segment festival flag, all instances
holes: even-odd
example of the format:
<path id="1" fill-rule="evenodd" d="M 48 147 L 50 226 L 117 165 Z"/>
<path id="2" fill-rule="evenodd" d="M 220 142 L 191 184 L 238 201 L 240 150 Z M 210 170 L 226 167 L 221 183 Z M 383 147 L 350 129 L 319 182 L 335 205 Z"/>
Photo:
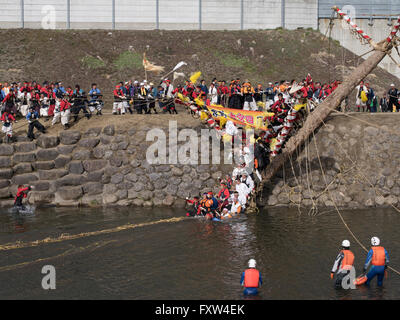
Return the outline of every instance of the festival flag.
<path id="1" fill-rule="evenodd" d="M 190 77 L 190 81 L 194 84 L 195 84 L 201 75 L 202 73 L 199 71 L 197 72 L 191 75 L 193 76 Z"/>
<path id="2" fill-rule="evenodd" d="M 172 71 L 175 71 L 185 65 L 187 65 L 187 63 L 183 61 L 180 62 L 174 67 Z"/>
<path id="3" fill-rule="evenodd" d="M 262 130 L 268 130 L 268 120 L 267 122 L 268 117 L 273 117 L 275 113 L 256 111 L 251 111 L 235 109 L 225 108 L 221 106 L 213 105 L 207 107 L 211 115 L 214 119 L 223 118 L 230 120 L 235 123 L 240 125 L 249 126 Z"/>
<path id="4" fill-rule="evenodd" d="M 181 77 L 184 78 L 185 76 L 185 74 L 183 73 L 174 72 L 173 76 L 173 80 L 177 80 L 176 79 Z"/>
<path id="5" fill-rule="evenodd" d="M 143 57 L 143 65 L 145 70 L 148 71 L 157 73 L 157 74 L 164 71 L 164 67 L 155 65 L 148 61 L 146 57 L 146 55 L 144 52 Z"/>

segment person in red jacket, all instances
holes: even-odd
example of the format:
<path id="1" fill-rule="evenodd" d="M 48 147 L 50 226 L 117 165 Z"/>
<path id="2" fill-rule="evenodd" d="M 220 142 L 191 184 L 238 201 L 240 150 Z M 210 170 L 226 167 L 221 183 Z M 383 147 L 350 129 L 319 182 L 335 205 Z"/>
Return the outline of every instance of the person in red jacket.
<path id="1" fill-rule="evenodd" d="M 229 204 L 228 200 L 230 197 L 230 192 L 228 188 L 227 189 L 227 184 L 225 181 L 221 181 L 220 186 L 221 184 L 221 188 L 219 192 L 217 197 L 219 201 L 219 207 L 218 205 L 219 211 L 220 211 Z"/>
<path id="2" fill-rule="evenodd" d="M 35 188 L 31 186 L 29 186 L 19 185 L 18 188 L 14 203 L 14 207 L 23 207 L 23 206 L 22 202 L 24 198 L 26 198 L 29 191 Z"/>
<path id="3" fill-rule="evenodd" d="M 12 123 L 16 120 L 14 116 L 6 111 L 4 111 L 0 119 L 3 122 L 2 131 L 6 135 L 5 140 L 6 143 L 8 143 L 12 141 Z"/>
<path id="4" fill-rule="evenodd" d="M 223 80 L 217 89 L 218 96 L 218 100 L 217 104 L 221 105 L 225 107 L 227 104 L 227 102 L 230 92 L 229 88 L 226 86 L 226 82 Z"/>
<path id="5" fill-rule="evenodd" d="M 5 108 L 6 111 L 15 115 L 17 110 L 16 109 L 16 100 L 17 98 L 13 88 L 11 88 L 9 92 L 5 97 L 2 102 L 4 104 Z"/>
<path id="6" fill-rule="evenodd" d="M 186 216 L 191 217 L 198 215 L 200 215 L 200 203 L 198 195 L 193 198 L 193 200 L 186 198 L 186 203 L 188 203 L 192 205 L 192 206 L 188 211 L 186 214 Z"/>

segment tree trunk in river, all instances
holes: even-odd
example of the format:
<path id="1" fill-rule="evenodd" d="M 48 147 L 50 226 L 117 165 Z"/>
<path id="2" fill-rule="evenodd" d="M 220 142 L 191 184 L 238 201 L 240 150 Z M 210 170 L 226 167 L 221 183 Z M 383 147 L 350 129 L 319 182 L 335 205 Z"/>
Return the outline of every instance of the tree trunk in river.
<path id="1" fill-rule="evenodd" d="M 309 137 L 322 123 L 334 109 L 338 107 L 341 103 L 352 91 L 383 59 L 387 55 L 386 51 L 380 51 L 376 50 L 373 54 L 349 75 L 338 88 L 311 113 L 309 115 L 304 123 L 303 127 L 299 130 L 297 134 L 289 139 L 282 150 L 282 152 L 272 159 L 271 164 L 266 169 L 262 175 L 263 179 L 263 183 L 261 185 L 271 179 L 285 163 L 298 147 L 302 145 Z M 385 40 L 378 44 L 383 50 L 391 49 L 391 45 Z"/>

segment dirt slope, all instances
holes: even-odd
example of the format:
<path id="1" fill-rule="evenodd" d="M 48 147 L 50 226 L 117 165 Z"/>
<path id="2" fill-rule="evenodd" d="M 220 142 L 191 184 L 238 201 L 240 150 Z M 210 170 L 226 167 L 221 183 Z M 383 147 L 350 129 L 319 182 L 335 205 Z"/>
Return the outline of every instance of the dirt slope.
<path id="1" fill-rule="evenodd" d="M 283 79 L 302 79 L 309 71 L 315 80 L 326 81 L 340 79 L 355 67 L 360 59 L 338 45 L 334 40 L 329 48 L 328 40 L 323 40 L 323 35 L 317 31 L 307 30 L 289 31 L 285 30 L 245 31 L 115 31 L 93 30 L 18 30 L 0 30 L 0 81 L 14 81 L 35 80 L 41 83 L 45 80 L 54 81 L 62 80 L 65 86 L 79 84 L 87 91 L 92 82 L 96 82 L 106 95 L 105 99 L 109 108 L 112 88 L 117 81 L 131 79 L 143 80 L 142 54 L 146 51 L 148 59 L 155 64 L 164 66 L 167 72 L 179 61 L 184 61 L 189 64 L 178 71 L 187 75 L 198 70 L 202 71 L 204 78 L 208 81 L 215 77 L 229 81 L 233 78 L 239 77 L 243 80 L 247 78 L 254 83 L 266 83 Z M 399 85 L 398 79 L 378 67 L 369 78 L 370 83 L 376 88 L 378 93 L 394 82 Z M 150 74 L 148 79 L 158 83 L 160 77 Z"/>

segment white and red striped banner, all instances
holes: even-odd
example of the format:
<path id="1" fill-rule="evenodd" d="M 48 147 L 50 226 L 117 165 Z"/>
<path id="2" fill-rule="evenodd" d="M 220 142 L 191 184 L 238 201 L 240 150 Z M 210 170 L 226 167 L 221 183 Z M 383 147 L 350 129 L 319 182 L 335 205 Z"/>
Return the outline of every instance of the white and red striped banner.
<path id="1" fill-rule="evenodd" d="M 372 40 L 372 38 L 365 33 L 362 29 L 358 27 L 356 23 L 354 23 L 348 15 L 337 7 L 332 8 L 338 13 L 339 17 L 345 20 L 353 29 L 353 31 L 363 39 L 369 42 L 373 41 Z"/>
<path id="2" fill-rule="evenodd" d="M 387 40 L 389 43 L 392 42 L 393 39 L 396 35 L 400 28 L 400 18 L 399 16 L 388 38 L 387 39 Z"/>

